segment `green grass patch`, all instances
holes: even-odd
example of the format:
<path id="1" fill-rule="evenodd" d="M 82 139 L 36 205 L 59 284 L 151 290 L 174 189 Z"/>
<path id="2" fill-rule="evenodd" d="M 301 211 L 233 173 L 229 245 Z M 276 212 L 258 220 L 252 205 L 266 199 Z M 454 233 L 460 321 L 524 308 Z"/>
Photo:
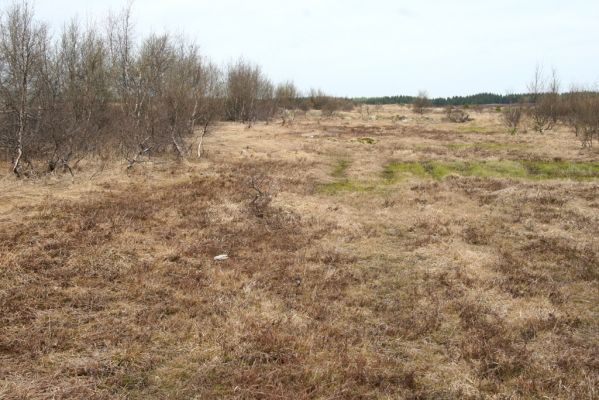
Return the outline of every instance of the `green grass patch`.
<path id="1" fill-rule="evenodd" d="M 486 134 L 494 133 L 485 127 L 479 126 L 475 124 L 467 124 L 465 126 L 464 124 L 457 126 L 457 128 L 460 133 Z"/>
<path id="2" fill-rule="evenodd" d="M 393 180 L 405 176 L 409 176 L 426 177 L 427 173 L 424 168 L 423 163 L 413 162 L 394 162 L 388 164 L 384 166 L 383 174 L 383 178 L 387 180 Z"/>
<path id="3" fill-rule="evenodd" d="M 317 189 L 320 193 L 332 195 L 344 192 L 369 192 L 380 189 L 384 190 L 385 186 L 411 177 L 440 180 L 450 175 L 470 176 L 485 178 L 507 178 L 537 180 L 550 179 L 563 179 L 584 180 L 599 179 L 599 162 L 547 161 L 512 160 L 492 161 L 455 161 L 451 162 L 439 161 L 405 162 L 392 162 L 385 165 L 382 174 L 382 180 L 369 182 L 349 180 L 345 174 L 350 164 L 347 160 L 341 160 L 336 165 L 332 175 L 338 179 L 334 182 L 320 184 Z"/>
<path id="4" fill-rule="evenodd" d="M 351 181 L 346 179 L 346 180 L 339 181 L 330 183 L 320 184 L 318 188 L 319 192 L 324 194 L 333 195 L 342 192 L 368 192 L 374 190 L 376 187 L 376 185 L 364 183 L 363 182 Z"/>
<path id="5" fill-rule="evenodd" d="M 362 137 L 357 139 L 358 142 L 363 144 L 367 144 L 371 145 L 376 144 L 376 140 L 372 138 L 368 137 Z"/>
<path id="6" fill-rule="evenodd" d="M 351 164 L 351 162 L 347 160 L 338 160 L 333 169 L 331 176 L 338 179 L 335 182 L 319 184 L 318 187 L 318 192 L 331 195 L 341 192 L 366 192 L 375 189 L 376 184 L 370 184 L 362 182 L 350 180 L 347 176 L 347 171 Z"/>
<path id="7" fill-rule="evenodd" d="M 346 176 L 347 170 L 351 164 L 350 161 L 346 160 L 339 160 L 335 166 L 333 172 L 332 171 L 332 176 L 338 178 L 342 178 Z"/>
<path id="8" fill-rule="evenodd" d="M 532 161 L 523 163 L 529 175 L 541 179 L 550 179 L 559 178 L 564 179 L 569 178 L 582 180 L 599 178 L 599 162 L 581 162 L 559 161 Z"/>
<path id="9" fill-rule="evenodd" d="M 393 162 L 386 165 L 383 171 L 383 178 L 389 182 L 397 181 L 410 176 L 424 178 L 441 179 L 449 175 L 454 174 L 465 176 L 518 178 L 525 179 L 563 179 L 586 180 L 599 178 L 599 162 L 544 161 L 505 161 L 487 161 L 449 162 L 437 161 L 415 162 Z"/>

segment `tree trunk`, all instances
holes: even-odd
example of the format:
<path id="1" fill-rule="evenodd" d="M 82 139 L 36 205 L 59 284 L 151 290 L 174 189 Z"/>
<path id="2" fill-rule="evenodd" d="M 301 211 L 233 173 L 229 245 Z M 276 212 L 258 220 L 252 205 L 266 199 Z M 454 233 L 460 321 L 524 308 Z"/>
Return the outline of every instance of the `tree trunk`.
<path id="1" fill-rule="evenodd" d="M 201 134 L 200 139 L 197 150 L 197 153 L 198 159 L 201 159 L 202 155 L 202 151 L 203 141 L 206 134 L 206 129 L 204 129 Z"/>
<path id="2" fill-rule="evenodd" d="M 13 164 L 13 173 L 18 177 L 20 177 L 19 168 L 19 167 L 23 152 L 22 151 L 21 145 L 19 143 L 17 150 L 17 156 Z"/>
<path id="3" fill-rule="evenodd" d="M 19 113 L 19 129 L 17 133 L 17 156 L 13 164 L 13 173 L 18 177 L 20 177 L 19 168 L 20 164 L 23 154 L 23 133 L 25 129 L 25 96 L 23 93 L 21 96 L 21 109 Z"/>

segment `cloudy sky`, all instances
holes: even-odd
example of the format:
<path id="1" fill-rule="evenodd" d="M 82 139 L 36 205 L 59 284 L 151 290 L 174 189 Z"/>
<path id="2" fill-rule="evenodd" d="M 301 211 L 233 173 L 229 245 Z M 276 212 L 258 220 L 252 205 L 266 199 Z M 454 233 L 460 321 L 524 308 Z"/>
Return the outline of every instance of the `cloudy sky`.
<path id="1" fill-rule="evenodd" d="M 134 4 L 136 26 L 140 35 L 150 31 L 184 33 L 198 42 L 204 53 L 215 61 L 224 64 L 240 56 L 262 65 L 265 72 L 275 81 L 293 79 L 301 89 L 320 88 L 331 94 L 343 96 L 372 96 L 416 93 L 422 88 L 434 96 L 466 95 L 484 91 L 501 93 L 524 91 L 537 63 L 557 70 L 565 87 L 574 84 L 599 85 L 599 0 L 425 0 L 417 1 L 395 0 L 217 0 L 136 0 Z M 102 21 L 109 9 L 118 10 L 124 6 L 124 0 L 35 0 L 37 18 L 50 22 L 56 30 L 75 15 L 86 21 Z M 10 0 L 0 0 L 3 5 Z"/>

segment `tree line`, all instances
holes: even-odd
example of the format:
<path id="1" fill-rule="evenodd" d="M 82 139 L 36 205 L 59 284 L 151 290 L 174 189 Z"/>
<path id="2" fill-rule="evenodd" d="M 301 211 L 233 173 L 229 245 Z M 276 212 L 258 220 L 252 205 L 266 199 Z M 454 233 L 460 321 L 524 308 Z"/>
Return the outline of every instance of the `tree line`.
<path id="1" fill-rule="evenodd" d="M 481 93 L 473 95 L 465 96 L 441 97 L 429 99 L 429 103 L 433 106 L 443 107 L 451 105 L 455 106 L 474 105 L 503 104 L 511 104 L 527 102 L 531 99 L 531 94 L 512 94 L 502 95 L 491 93 Z M 407 105 L 412 104 L 417 100 L 419 96 L 412 96 L 401 95 L 397 96 L 371 97 L 353 98 L 357 103 L 373 105 L 385 105 L 398 104 Z"/>

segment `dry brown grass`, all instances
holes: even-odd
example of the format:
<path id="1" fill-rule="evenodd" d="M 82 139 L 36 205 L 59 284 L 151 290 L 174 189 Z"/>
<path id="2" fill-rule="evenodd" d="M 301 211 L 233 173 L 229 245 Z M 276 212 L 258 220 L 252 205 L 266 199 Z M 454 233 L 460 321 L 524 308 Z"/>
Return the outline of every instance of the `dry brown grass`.
<path id="1" fill-rule="evenodd" d="M 477 112 L 474 121 L 458 126 L 444 122 L 441 109 L 421 117 L 404 108 L 383 107 L 374 121 L 362 121 L 358 113 L 341 113 L 339 117 L 323 120 L 315 112 L 287 127 L 260 124 L 251 129 L 227 123 L 207 143 L 207 159 L 199 163 L 140 165 L 129 175 L 111 168 L 93 177 L 83 169 L 73 179 L 59 176 L 29 181 L 1 180 L 0 206 L 0 399 L 145 399 L 234 398 L 238 399 L 479 398 L 596 398 L 599 381 L 599 202 L 599 182 L 562 180 L 528 181 L 522 179 L 449 176 L 439 181 L 415 175 L 384 184 L 380 174 L 388 161 L 539 159 L 546 160 L 597 161 L 597 152 L 578 150 L 578 143 L 564 132 L 510 136 L 501 127 L 498 114 Z M 258 176 L 262 186 L 273 198 L 258 200 L 249 182 Z M 343 190 L 322 192 L 321 183 L 339 183 Z M 230 260 L 216 263 L 213 257 L 228 253 Z M 365 137 L 375 138 L 374 144 L 355 140 Z M 409 118 L 396 123 L 398 113 Z"/>

